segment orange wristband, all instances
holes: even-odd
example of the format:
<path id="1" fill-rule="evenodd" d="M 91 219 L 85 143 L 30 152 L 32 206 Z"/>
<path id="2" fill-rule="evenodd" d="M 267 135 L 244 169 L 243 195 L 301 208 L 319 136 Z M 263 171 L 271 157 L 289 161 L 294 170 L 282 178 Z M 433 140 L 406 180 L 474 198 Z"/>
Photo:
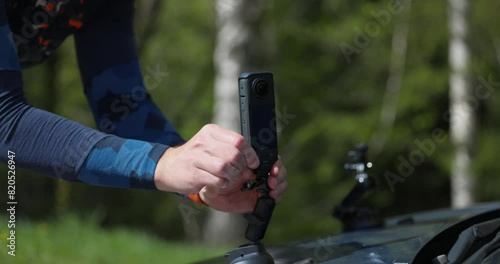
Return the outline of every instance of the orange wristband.
<path id="1" fill-rule="evenodd" d="M 209 207 L 208 206 L 201 198 L 200 199 L 199 193 L 194 193 L 196 194 L 190 194 L 189 193 L 188 198 L 191 200 L 196 203 L 201 205 Z"/>

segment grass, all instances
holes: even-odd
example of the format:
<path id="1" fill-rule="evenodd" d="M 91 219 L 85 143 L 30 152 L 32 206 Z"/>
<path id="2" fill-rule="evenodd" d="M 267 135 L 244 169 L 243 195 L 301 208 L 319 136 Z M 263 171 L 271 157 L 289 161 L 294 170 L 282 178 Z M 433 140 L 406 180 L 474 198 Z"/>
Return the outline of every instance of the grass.
<path id="1" fill-rule="evenodd" d="M 226 252 L 231 248 L 208 248 L 201 245 L 193 245 L 182 243 L 164 241 L 145 234 L 123 229 L 107 230 L 101 229 L 93 220 L 83 220 L 73 216 L 66 216 L 59 219 L 47 222 L 38 222 L 20 221 L 16 222 L 16 257 L 7 254 L 8 250 L 6 243 L 9 231 L 7 227 L 6 219 L 3 215 L 0 222 L 0 263 L 48 263 L 52 264 L 65 263 L 89 264 L 120 263 L 145 263 L 149 264 L 158 263 L 189 263 L 217 256 Z"/>

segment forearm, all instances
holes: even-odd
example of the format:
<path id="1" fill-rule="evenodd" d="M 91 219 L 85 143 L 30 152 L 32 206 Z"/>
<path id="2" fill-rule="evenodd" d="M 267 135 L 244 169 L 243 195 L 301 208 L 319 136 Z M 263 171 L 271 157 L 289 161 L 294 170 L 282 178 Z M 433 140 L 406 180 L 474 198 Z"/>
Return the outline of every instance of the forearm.
<path id="1" fill-rule="evenodd" d="M 33 107 L 26 103 L 21 90 L 22 84 L 20 72 L 12 71 L 0 71 L 0 140 L 0 160 L 6 162 L 8 150 L 16 152 L 16 161 L 20 166 L 45 175 L 60 179 L 110 187 L 151 189 L 155 189 L 153 177 L 157 162 L 167 146 L 135 140 L 128 140 L 102 133 L 45 111 Z"/>
<path id="2" fill-rule="evenodd" d="M 168 147 L 165 145 L 135 140 L 121 138 L 114 136 L 107 136 L 96 144 L 90 154 L 85 161 L 77 177 L 77 181 L 95 185 L 125 188 L 132 188 L 156 190 L 157 189 L 154 182 L 154 176 L 155 170 L 160 158 Z"/>
<path id="3" fill-rule="evenodd" d="M 53 114 L 30 106 L 24 98 L 22 91 L 22 79 L 20 72 L 12 71 L 0 71 L 0 107 L 0 130 L 1 148 L 0 159 L 5 162 L 8 149 L 14 151 L 19 165 L 28 169 L 47 175 L 67 180 L 73 180 L 77 174 L 86 157 L 90 152 L 95 144 L 106 135 Z"/>

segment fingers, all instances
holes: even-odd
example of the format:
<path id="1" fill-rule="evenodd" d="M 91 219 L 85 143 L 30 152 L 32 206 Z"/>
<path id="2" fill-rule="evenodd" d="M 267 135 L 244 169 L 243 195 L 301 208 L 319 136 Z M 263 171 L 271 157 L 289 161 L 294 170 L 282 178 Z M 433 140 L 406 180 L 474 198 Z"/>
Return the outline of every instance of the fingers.
<path id="1" fill-rule="evenodd" d="M 216 125 L 205 125 L 186 145 L 188 149 L 184 157 L 189 163 L 193 164 L 196 169 L 193 173 L 198 180 L 195 182 L 204 184 L 207 186 L 230 189 L 239 189 L 241 184 L 245 181 L 255 177 L 252 168 L 258 167 L 259 163 L 257 155 L 253 149 L 244 139 L 241 135 Z M 196 170 L 204 171 L 197 176 Z"/>
<path id="2" fill-rule="evenodd" d="M 232 131 L 227 130 L 219 126 L 215 125 L 206 125 L 207 129 L 210 131 L 210 135 L 216 140 L 230 145 L 239 149 L 243 156 L 246 162 L 247 166 L 253 169 L 257 168 L 259 165 L 259 160 L 257 155 L 249 143 L 245 141 L 243 137 L 239 134 Z"/>
<path id="3" fill-rule="evenodd" d="M 229 163 L 233 166 L 239 170 L 239 172 L 243 171 L 247 166 L 245 159 L 243 155 L 239 149 L 233 146 L 226 144 L 221 144 L 216 141 L 211 141 L 208 149 L 207 147 L 207 151 L 211 156 L 219 158 Z"/>
<path id="4" fill-rule="evenodd" d="M 288 185 L 287 181 L 285 181 L 281 183 L 277 186 L 277 188 L 269 192 L 269 196 L 275 200 L 278 204 L 281 200 L 281 197 L 284 192 L 288 189 Z"/>
<path id="5" fill-rule="evenodd" d="M 273 166 L 271 169 L 270 174 L 270 179 L 276 180 L 278 184 L 279 183 L 285 180 L 287 175 L 287 172 L 285 168 L 282 163 L 281 159 L 278 159 L 278 160 Z"/>
<path id="6" fill-rule="evenodd" d="M 199 192 L 202 188 L 207 187 L 209 187 L 219 189 L 227 188 L 228 187 L 230 182 L 226 178 L 214 176 L 212 173 L 208 172 L 203 169 L 197 168 L 197 169 L 192 177 L 193 177 L 193 181 L 194 191 L 187 192 L 190 193 L 194 193 Z"/>
<path id="7" fill-rule="evenodd" d="M 222 191 L 239 190 L 243 182 L 254 177 L 252 169 L 258 167 L 259 161 L 255 152 L 242 136 L 234 132 L 222 128 L 216 125 L 206 125 L 194 136 L 187 142 L 181 146 L 168 148 L 161 157 L 155 170 L 154 177 L 156 187 L 161 190 L 180 193 L 193 193 L 197 192 L 206 186 L 216 188 L 226 188 Z"/>
<path id="8" fill-rule="evenodd" d="M 280 158 L 273 166 L 271 170 L 270 175 L 271 177 L 268 178 L 268 184 L 271 190 L 269 194 L 271 198 L 275 199 L 276 202 L 279 202 L 281 199 L 281 195 L 287 190 L 288 186 L 288 184 L 286 180 L 287 174 L 286 170 L 283 166 Z"/>
<path id="9" fill-rule="evenodd" d="M 233 187 L 239 184 L 241 185 L 244 181 L 253 178 L 254 174 L 252 170 L 248 166 L 243 153 L 237 147 L 221 141 L 215 140 L 210 140 L 206 149 L 206 152 L 212 157 L 201 160 L 200 161 L 199 167 L 216 176 L 219 177 L 225 178 L 230 181 L 229 186 Z M 230 131 L 224 131 L 227 132 L 231 132 L 228 134 L 234 133 Z"/>
<path id="10" fill-rule="evenodd" d="M 229 181 L 233 181 L 237 179 L 240 173 L 241 169 L 236 167 L 222 159 L 215 157 L 206 157 L 206 158 L 195 163 L 196 167 L 207 172 L 216 177 L 225 179 Z"/>

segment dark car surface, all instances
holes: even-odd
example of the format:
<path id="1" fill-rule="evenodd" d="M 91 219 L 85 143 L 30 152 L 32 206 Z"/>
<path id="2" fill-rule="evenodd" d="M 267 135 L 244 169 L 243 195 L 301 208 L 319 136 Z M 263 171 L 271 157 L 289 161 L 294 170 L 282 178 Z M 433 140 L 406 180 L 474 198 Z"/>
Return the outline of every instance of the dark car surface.
<path id="1" fill-rule="evenodd" d="M 499 231 L 500 223 L 500 203 L 486 203 L 463 209 L 446 209 L 423 212 L 399 216 L 385 220 L 384 226 L 380 228 L 327 235 L 307 241 L 292 242 L 281 245 L 266 245 L 266 249 L 273 257 L 275 263 L 391 263 L 395 264 L 412 263 L 500 263 L 498 248 L 500 248 L 500 236 L 496 236 Z M 199 264 L 225 263 L 225 259 L 222 255 L 220 258 L 199 262 Z"/>

